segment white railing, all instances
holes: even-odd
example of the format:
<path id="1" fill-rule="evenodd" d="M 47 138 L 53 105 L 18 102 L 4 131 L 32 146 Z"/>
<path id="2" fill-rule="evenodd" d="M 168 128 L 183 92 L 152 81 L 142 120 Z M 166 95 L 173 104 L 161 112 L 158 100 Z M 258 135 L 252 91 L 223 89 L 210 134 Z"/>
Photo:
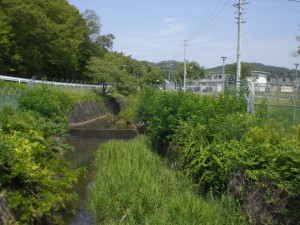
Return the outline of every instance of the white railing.
<path id="1" fill-rule="evenodd" d="M 102 85 L 95 85 L 83 83 L 77 83 L 79 82 L 73 83 L 72 81 L 63 83 L 63 82 L 52 81 L 40 80 L 30 79 L 15 77 L 0 75 L 0 80 L 5 81 L 11 81 L 21 83 L 25 83 L 40 84 L 44 84 L 58 86 L 76 87 L 81 88 L 102 88 Z"/>

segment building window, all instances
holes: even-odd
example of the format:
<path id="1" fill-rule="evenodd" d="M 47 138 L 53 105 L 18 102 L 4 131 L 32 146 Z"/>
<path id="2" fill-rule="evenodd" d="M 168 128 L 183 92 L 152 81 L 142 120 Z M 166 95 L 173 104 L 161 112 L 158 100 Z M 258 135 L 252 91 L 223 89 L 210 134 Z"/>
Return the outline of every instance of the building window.
<path id="1" fill-rule="evenodd" d="M 283 78 L 283 82 L 287 81 L 286 80 L 286 78 Z"/>
<path id="2" fill-rule="evenodd" d="M 219 79 L 222 79 L 222 75 L 219 75 Z"/>
<path id="3" fill-rule="evenodd" d="M 291 83 L 293 80 L 293 78 L 290 78 Z"/>

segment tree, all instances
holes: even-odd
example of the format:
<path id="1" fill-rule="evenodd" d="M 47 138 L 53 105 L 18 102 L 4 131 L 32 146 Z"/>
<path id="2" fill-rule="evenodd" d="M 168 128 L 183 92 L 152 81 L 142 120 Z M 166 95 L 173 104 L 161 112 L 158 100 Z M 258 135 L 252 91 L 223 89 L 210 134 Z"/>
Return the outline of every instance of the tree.
<path id="1" fill-rule="evenodd" d="M 108 52 L 102 58 L 98 57 L 91 57 L 86 68 L 86 73 L 85 71 L 86 76 L 90 78 L 94 83 L 98 84 L 102 84 L 102 95 L 105 95 L 114 91 L 118 91 L 125 94 L 131 93 L 137 90 L 136 76 L 132 75 L 127 71 L 126 67 L 129 67 L 129 64 L 125 64 L 126 57 L 118 53 Z"/>
<path id="2" fill-rule="evenodd" d="M 205 77 L 205 70 L 203 66 L 201 66 L 196 62 L 194 61 L 190 61 L 192 62 L 188 63 L 187 67 L 187 71 L 188 77 L 192 78 L 193 79 L 198 79 L 199 77 L 201 78 Z"/>
<path id="3" fill-rule="evenodd" d="M 193 61 L 189 62 L 188 61 L 186 67 L 187 71 L 187 74 L 186 79 L 192 81 L 192 80 L 201 78 L 205 77 L 205 71 L 204 67 L 199 65 L 197 62 Z M 184 76 L 184 64 L 182 63 L 180 63 L 180 67 L 179 68 L 175 73 L 175 79 L 178 80 L 182 80 L 183 82 Z"/>
<path id="4" fill-rule="evenodd" d="M 112 91 L 113 90 L 109 88 L 109 84 L 112 84 L 114 80 L 114 76 L 118 76 L 119 70 L 110 62 L 101 58 L 93 56 L 94 57 L 91 57 L 87 65 L 86 70 L 86 76 L 90 78 L 92 82 L 98 84 L 102 84 L 102 95 L 106 95 L 108 93 Z"/>
<path id="5" fill-rule="evenodd" d="M 150 86 L 154 87 L 156 86 L 164 83 L 164 75 L 162 71 L 157 68 L 153 67 L 150 67 L 150 70 L 142 77 L 141 82 L 143 86 Z"/>
<path id="6" fill-rule="evenodd" d="M 242 80 L 246 78 L 244 77 L 251 75 L 251 64 L 249 63 L 243 63 L 242 61 L 241 66 L 241 77 L 240 79 Z M 237 69 L 237 65 L 235 64 L 227 64 L 225 67 L 225 73 L 228 74 L 236 74 Z"/>
<path id="7" fill-rule="evenodd" d="M 94 10 L 86 10 L 82 15 L 86 23 L 89 32 L 89 36 L 91 41 L 96 49 L 98 49 L 98 54 L 96 52 L 96 56 L 98 56 L 101 51 L 99 51 L 103 48 L 107 50 L 112 50 L 113 46 L 113 41 L 115 38 L 113 34 L 103 35 L 101 35 L 101 29 L 102 25 L 100 21 L 100 17 L 98 16 Z"/>
<path id="8" fill-rule="evenodd" d="M 16 75 L 29 78 L 34 75 L 50 77 L 67 78 L 78 78 L 80 75 L 90 55 L 90 49 L 88 31 L 85 22 L 76 8 L 68 4 L 67 0 L 54 0 L 50 1 L 38 0 L 33 1 L 27 0 L 2 0 L 0 3 L 0 25 L 3 35 L 1 35 L 1 42 L 7 43 L 0 47 L 6 51 L 0 52 L 0 72 L 10 75 Z"/>

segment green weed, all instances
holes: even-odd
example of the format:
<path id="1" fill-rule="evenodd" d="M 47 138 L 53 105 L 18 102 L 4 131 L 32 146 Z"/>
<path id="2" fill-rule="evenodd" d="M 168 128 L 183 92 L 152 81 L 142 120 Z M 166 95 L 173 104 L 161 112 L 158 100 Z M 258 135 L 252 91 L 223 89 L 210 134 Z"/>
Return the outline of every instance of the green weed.
<path id="1" fill-rule="evenodd" d="M 210 196 L 206 199 L 195 194 L 194 187 L 191 181 L 185 177 L 167 167 L 166 162 L 150 150 L 148 143 L 148 139 L 140 136 L 134 140 L 128 141 L 111 141 L 100 146 L 95 163 L 95 176 L 91 191 L 89 207 L 98 224 L 173 224 L 187 225 L 196 224 L 246 224 L 245 220 L 240 216 L 240 212 L 228 196 L 224 196 L 220 199 Z"/>

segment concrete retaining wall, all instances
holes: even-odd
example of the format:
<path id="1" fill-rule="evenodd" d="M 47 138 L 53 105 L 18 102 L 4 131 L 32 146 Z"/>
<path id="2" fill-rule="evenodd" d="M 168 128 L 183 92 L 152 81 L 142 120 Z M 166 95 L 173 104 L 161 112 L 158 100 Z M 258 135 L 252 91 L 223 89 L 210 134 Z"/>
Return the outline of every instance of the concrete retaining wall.
<path id="1" fill-rule="evenodd" d="M 70 124 L 75 124 L 80 123 L 104 116 L 107 112 L 106 108 L 98 102 L 95 100 L 91 101 L 80 101 L 76 102 L 72 111 L 68 114 Z"/>
<path id="2" fill-rule="evenodd" d="M 117 97 L 110 97 L 108 96 L 104 98 L 104 102 L 102 104 L 99 102 L 95 100 L 84 101 L 80 101 L 76 102 L 73 109 L 69 114 L 68 116 L 70 125 L 73 126 L 79 125 L 83 123 L 85 123 L 89 121 L 92 122 L 92 121 L 100 118 L 103 117 L 108 114 L 114 114 L 114 115 L 118 114 L 123 107 L 127 106 L 127 104 L 123 96 Z"/>

